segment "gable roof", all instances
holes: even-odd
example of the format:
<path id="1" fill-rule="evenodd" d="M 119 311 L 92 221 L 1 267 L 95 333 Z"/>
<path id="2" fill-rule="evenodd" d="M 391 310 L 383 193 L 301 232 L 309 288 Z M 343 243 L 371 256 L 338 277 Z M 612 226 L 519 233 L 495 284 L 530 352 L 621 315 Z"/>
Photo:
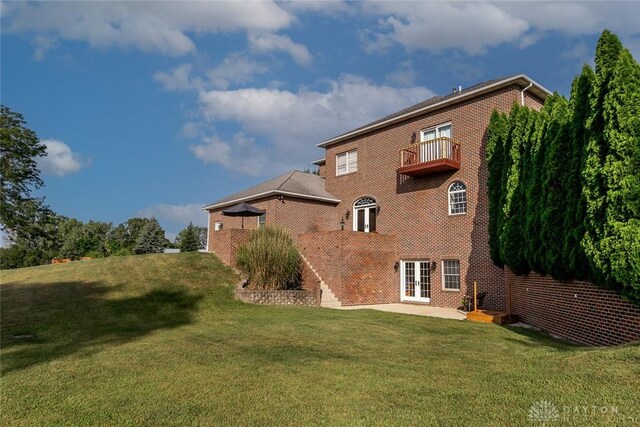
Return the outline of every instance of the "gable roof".
<path id="1" fill-rule="evenodd" d="M 281 175 L 256 185 L 250 188 L 225 197 L 203 207 L 204 211 L 236 204 L 242 202 L 259 199 L 277 194 L 306 199 L 339 204 L 340 199 L 325 190 L 325 181 L 322 177 L 309 173 L 294 170 Z"/>
<path id="2" fill-rule="evenodd" d="M 467 100 L 498 89 L 512 85 L 517 85 L 529 91 L 539 98 L 543 100 L 552 93 L 524 74 L 519 74 L 497 79 L 489 80 L 450 94 L 443 96 L 435 96 L 422 102 L 401 110 L 357 128 L 325 141 L 316 146 L 324 148 L 329 146 L 352 138 L 371 131 L 388 126 L 394 123 L 402 121 L 429 111 L 434 110 Z"/>

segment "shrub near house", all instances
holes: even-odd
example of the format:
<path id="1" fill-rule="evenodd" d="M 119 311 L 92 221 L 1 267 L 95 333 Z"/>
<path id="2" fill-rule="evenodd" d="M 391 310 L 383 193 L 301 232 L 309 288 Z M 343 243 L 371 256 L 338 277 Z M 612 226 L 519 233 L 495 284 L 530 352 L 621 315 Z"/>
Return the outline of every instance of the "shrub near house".
<path id="1" fill-rule="evenodd" d="M 299 287 L 299 276 L 300 256 L 293 240 L 289 234 L 284 228 L 276 226 L 265 226 L 259 229 L 250 231 L 249 242 L 239 248 L 236 257 L 236 263 L 241 272 L 248 278 L 250 288 L 266 290 L 295 289 Z"/>

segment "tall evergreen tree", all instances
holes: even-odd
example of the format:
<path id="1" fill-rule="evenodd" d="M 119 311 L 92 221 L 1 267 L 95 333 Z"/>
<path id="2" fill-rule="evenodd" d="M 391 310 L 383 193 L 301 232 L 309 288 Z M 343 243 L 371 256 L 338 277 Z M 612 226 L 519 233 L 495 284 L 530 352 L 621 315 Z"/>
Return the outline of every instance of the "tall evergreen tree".
<path id="1" fill-rule="evenodd" d="M 525 222 L 525 197 L 522 180 L 522 157 L 529 149 L 530 140 L 534 129 L 535 117 L 529 108 L 514 105 L 511 114 L 512 128 L 509 139 L 509 155 L 510 159 L 506 187 L 505 202 L 503 208 L 505 223 L 500 235 L 500 242 L 504 250 L 504 262 L 517 274 L 529 271 L 529 267 L 524 255 L 524 235 L 522 226 Z"/>
<path id="2" fill-rule="evenodd" d="M 501 184 L 504 166 L 504 146 L 508 131 L 508 117 L 504 114 L 493 110 L 488 128 L 486 155 L 488 164 L 488 191 L 489 213 L 489 238 L 490 254 L 494 264 L 503 267 L 504 261 L 501 256 L 499 233 L 500 218 L 502 210 L 500 205 L 501 195 Z"/>
<path id="3" fill-rule="evenodd" d="M 161 227 L 156 218 L 151 218 L 147 224 L 141 230 L 135 246 L 133 250 L 135 254 L 161 253 L 164 251 L 165 239 L 165 232 Z"/>
<path id="4" fill-rule="evenodd" d="M 573 82 L 570 100 L 572 113 L 569 161 L 567 165 L 566 188 L 566 207 L 563 227 L 566 231 L 563 244 L 563 256 L 567 269 L 574 278 L 583 280 L 590 278 L 589 264 L 581 244 L 585 234 L 585 224 L 586 206 L 585 197 L 582 191 L 583 186 L 581 173 L 585 162 L 586 152 L 586 147 L 589 137 L 586 122 L 590 114 L 589 97 L 594 79 L 594 73 L 590 66 L 585 64 L 580 75 Z"/>
<path id="5" fill-rule="evenodd" d="M 613 33 L 605 31 L 600 38 L 596 51 L 596 63 L 595 78 L 590 98 L 591 113 L 588 120 L 589 140 L 583 174 L 586 203 L 586 232 L 583 241 L 585 252 L 590 261 L 594 280 L 618 291 L 640 302 L 640 210 L 640 178 L 638 172 L 640 168 L 640 70 L 638 64 Z"/>
<path id="6" fill-rule="evenodd" d="M 544 199 L 541 192 L 544 162 L 546 149 L 546 134 L 549 121 L 549 114 L 545 104 L 538 115 L 535 123 L 531 142 L 527 156 L 528 157 L 525 168 L 529 169 L 524 185 L 526 196 L 526 217 L 524 227 L 524 255 L 531 269 L 539 272 L 543 272 L 543 263 L 541 254 L 544 254 L 544 242 L 541 241 L 541 215 Z"/>
<path id="7" fill-rule="evenodd" d="M 568 151 L 570 132 L 570 113 L 566 99 L 555 93 L 548 98 L 545 107 L 549 114 L 549 122 L 544 137 L 545 141 L 544 162 L 542 169 L 542 185 L 538 193 L 542 195 L 541 211 L 539 215 L 540 223 L 540 232 L 542 272 L 550 274 L 558 278 L 564 279 L 568 278 L 563 256 L 564 234 L 568 231 L 564 229 L 564 213 L 566 209 L 566 190 L 569 158 Z"/>

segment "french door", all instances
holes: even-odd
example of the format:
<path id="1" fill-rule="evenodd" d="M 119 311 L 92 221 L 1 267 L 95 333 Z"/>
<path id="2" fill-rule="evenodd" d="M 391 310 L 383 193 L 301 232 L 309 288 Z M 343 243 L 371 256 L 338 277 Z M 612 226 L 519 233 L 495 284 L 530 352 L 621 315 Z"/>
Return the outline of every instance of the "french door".
<path id="1" fill-rule="evenodd" d="M 425 260 L 423 261 L 401 261 L 401 301 L 407 301 L 430 302 L 430 262 Z"/>
<path id="2" fill-rule="evenodd" d="M 376 224 L 377 204 L 375 199 L 368 197 L 357 200 L 354 204 L 353 227 L 353 231 L 368 232 L 374 232 L 376 229 Z"/>

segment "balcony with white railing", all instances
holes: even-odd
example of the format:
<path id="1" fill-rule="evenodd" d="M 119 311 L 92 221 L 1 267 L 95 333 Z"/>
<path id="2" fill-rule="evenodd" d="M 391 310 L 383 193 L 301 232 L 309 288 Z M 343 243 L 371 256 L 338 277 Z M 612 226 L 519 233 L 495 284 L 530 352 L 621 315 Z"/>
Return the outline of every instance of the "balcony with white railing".
<path id="1" fill-rule="evenodd" d="M 434 173 L 459 170 L 460 168 L 460 144 L 447 137 L 441 137 L 431 140 L 412 144 L 401 149 L 400 152 L 400 166 L 397 172 L 404 175 L 416 176 Z"/>

